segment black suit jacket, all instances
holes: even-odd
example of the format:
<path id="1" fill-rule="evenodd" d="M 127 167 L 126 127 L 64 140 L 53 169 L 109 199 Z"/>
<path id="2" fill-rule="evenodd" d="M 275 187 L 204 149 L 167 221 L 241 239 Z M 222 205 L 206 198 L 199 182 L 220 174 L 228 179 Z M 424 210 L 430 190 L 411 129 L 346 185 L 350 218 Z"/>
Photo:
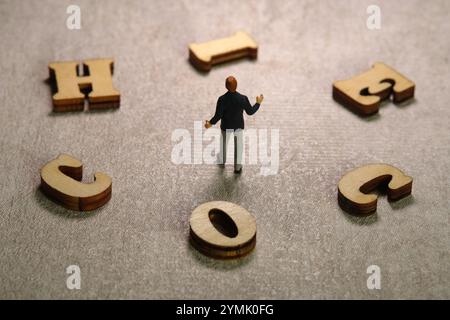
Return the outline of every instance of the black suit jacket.
<path id="1" fill-rule="evenodd" d="M 209 122 L 214 125 L 221 119 L 221 124 L 220 126 L 222 130 L 233 129 L 244 129 L 243 110 L 249 115 L 256 113 L 260 106 L 257 102 L 253 107 L 250 103 L 247 97 L 237 92 L 227 92 L 219 98 L 217 102 L 216 111 L 214 116 Z"/>

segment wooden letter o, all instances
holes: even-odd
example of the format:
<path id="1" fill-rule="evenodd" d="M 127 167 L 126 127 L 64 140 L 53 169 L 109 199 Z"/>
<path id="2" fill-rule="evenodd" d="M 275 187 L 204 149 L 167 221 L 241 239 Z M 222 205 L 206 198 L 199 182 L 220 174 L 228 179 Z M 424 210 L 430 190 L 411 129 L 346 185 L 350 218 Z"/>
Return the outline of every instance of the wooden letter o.
<path id="1" fill-rule="evenodd" d="M 245 255 L 252 251 L 256 244 L 256 220 L 247 210 L 233 203 L 222 201 L 215 201 L 202 204 L 194 209 L 190 218 L 190 242 L 196 249 L 206 255 L 216 258 L 227 259 L 240 257 Z"/>

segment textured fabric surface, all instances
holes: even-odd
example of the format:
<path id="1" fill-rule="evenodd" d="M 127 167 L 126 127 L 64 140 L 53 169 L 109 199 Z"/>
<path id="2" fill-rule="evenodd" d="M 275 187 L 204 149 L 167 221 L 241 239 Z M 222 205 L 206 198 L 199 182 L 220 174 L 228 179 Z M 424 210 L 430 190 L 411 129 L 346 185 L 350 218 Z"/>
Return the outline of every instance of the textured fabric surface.
<path id="1" fill-rule="evenodd" d="M 0 298 L 278 298 L 282 299 L 305 298 L 449 298 L 449 220 L 450 124 L 449 1 L 378 1 L 382 15 L 381 30 L 366 29 L 366 7 L 374 1 L 181 1 L 76 1 L 81 9 L 81 30 L 66 29 L 66 7 L 75 1 L 2 1 L 0 5 L 0 151 Z M 260 165 L 245 165 L 242 177 L 234 178 L 231 165 L 222 173 L 215 165 L 175 165 L 171 160 L 173 130 L 181 127 L 193 132 L 194 122 L 211 118 L 218 97 L 225 92 L 224 79 L 231 74 L 239 80 L 238 90 L 253 100 L 261 92 L 266 97 L 256 116 L 246 118 L 246 128 L 280 129 L 280 167 L 277 175 L 260 176 Z M 50 88 L 47 83 L 49 61 L 112 57 L 115 61 L 114 85 L 121 91 L 121 108 L 117 111 L 52 114 Z M 225 199 L 243 206 L 256 217 L 258 230 L 256 250 L 248 257 L 235 261 L 218 261 L 204 257 L 188 245 L 189 219 L 192 210 L 202 202 Z M 87 182 L 95 171 L 103 171 L 113 178 L 113 197 L 107 205 L 91 213 L 75 213 L 52 203 L 39 190 L 39 168 L 62 152 L 83 160 Z M 365 71 L 377 60 L 392 66 L 416 83 L 416 99 L 400 106 L 384 103 L 378 115 L 364 120 L 332 101 L 331 82 Z M 413 196 L 396 203 L 388 203 L 385 196 L 380 196 L 377 214 L 363 218 L 346 215 L 337 205 L 337 183 L 343 174 L 356 166 L 382 161 L 398 167 L 414 178 Z M 208 74 L 199 73 L 189 65 L 187 44 L 228 36 L 240 29 L 248 31 L 260 45 L 257 61 L 242 60 L 216 67 Z M 81 290 L 66 289 L 66 267 L 73 264 L 81 267 Z M 381 268 L 381 290 L 368 290 L 366 268 L 374 263 Z"/>

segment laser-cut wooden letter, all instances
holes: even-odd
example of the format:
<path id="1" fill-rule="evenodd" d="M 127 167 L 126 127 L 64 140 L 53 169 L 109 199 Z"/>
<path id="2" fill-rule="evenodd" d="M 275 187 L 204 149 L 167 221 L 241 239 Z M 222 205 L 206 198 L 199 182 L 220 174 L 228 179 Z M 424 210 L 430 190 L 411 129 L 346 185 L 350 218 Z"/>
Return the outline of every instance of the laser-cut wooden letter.
<path id="1" fill-rule="evenodd" d="M 41 170 L 41 190 L 50 198 L 68 209 L 82 211 L 90 211 L 102 206 L 110 200 L 112 189 L 112 180 L 108 175 L 98 172 L 94 174 L 95 182 L 87 184 L 81 182 L 82 178 L 82 163 L 78 160 L 68 155 L 62 154 L 57 158 L 47 163 Z"/>
<path id="2" fill-rule="evenodd" d="M 258 46 L 254 40 L 245 32 L 240 31 L 229 37 L 198 44 L 194 43 L 189 45 L 189 58 L 191 63 L 197 68 L 202 71 L 209 71 L 213 65 L 244 57 L 248 57 L 252 59 L 257 59 Z"/>
<path id="3" fill-rule="evenodd" d="M 333 98 L 346 107 L 364 116 L 371 115 L 378 112 L 380 101 L 388 98 L 393 92 L 393 99 L 394 103 L 400 103 L 414 96 L 415 84 L 397 71 L 381 62 L 378 62 L 369 70 L 348 80 L 335 81 L 333 84 Z"/>
<path id="4" fill-rule="evenodd" d="M 344 175 L 339 182 L 338 187 L 338 202 L 341 208 L 349 213 L 358 214 L 369 214 L 376 211 L 377 203 L 377 196 L 373 194 L 367 194 L 375 189 L 384 183 L 389 182 L 387 186 L 387 195 L 389 201 L 396 201 L 411 194 L 412 186 L 413 181 L 411 177 L 407 176 L 401 171 L 395 167 L 385 164 L 370 164 L 351 171 Z"/>
<path id="5" fill-rule="evenodd" d="M 222 201 L 213 201 L 198 206 L 192 213 L 190 220 L 190 242 L 195 248 L 204 254 L 212 257 L 225 259 L 241 257 L 252 251 L 256 244 L 256 222 L 254 217 L 245 209 L 233 203 Z"/>
<path id="6" fill-rule="evenodd" d="M 93 60 L 85 60 L 83 63 L 84 76 L 79 76 L 77 70 L 78 62 L 55 62 L 49 64 L 50 80 L 56 84 L 57 91 L 53 96 L 53 109 L 55 112 L 72 111 L 79 111 L 84 109 L 84 105 L 85 95 L 82 91 L 90 90 L 87 96 L 90 109 L 96 109 L 115 108 L 120 106 L 120 94 L 114 87 L 112 82 L 113 64 L 113 59 L 95 59 Z"/>

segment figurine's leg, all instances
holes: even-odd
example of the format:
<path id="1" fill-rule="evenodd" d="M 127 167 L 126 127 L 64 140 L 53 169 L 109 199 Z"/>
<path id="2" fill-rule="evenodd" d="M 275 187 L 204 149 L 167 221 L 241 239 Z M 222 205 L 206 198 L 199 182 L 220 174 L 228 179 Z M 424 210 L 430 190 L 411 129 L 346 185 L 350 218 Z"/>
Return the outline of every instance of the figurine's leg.
<path id="1" fill-rule="evenodd" d="M 232 134 L 232 130 L 221 130 L 220 148 L 220 152 L 218 158 L 218 164 L 223 165 L 225 165 L 226 161 L 227 153 L 227 147 L 230 135 Z"/>
<path id="2" fill-rule="evenodd" d="M 243 143 L 243 130 L 241 129 L 236 129 L 234 133 L 234 167 L 235 172 L 240 172 L 242 169 L 242 163 Z"/>

